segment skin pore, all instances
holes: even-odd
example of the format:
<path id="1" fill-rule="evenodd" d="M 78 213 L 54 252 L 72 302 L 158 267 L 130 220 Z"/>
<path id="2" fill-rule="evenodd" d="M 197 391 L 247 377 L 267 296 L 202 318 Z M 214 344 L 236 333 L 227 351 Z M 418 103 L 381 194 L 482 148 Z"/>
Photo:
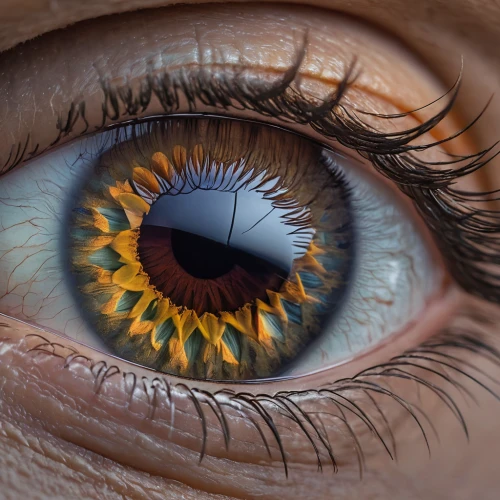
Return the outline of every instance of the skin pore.
<path id="1" fill-rule="evenodd" d="M 174 434 L 171 430 L 171 407 L 159 403 L 153 416 L 150 401 L 156 391 L 130 391 L 131 380 L 151 382 L 155 374 L 76 343 L 79 335 L 67 331 L 68 340 L 43 332 L 52 355 L 28 351 L 41 345 L 38 329 L 1 315 L 0 322 L 0 496 L 7 498 L 216 498 L 375 498 L 494 498 L 499 485 L 496 457 L 500 450 L 499 405 L 491 395 L 459 376 L 457 380 L 473 393 L 477 403 L 457 398 L 468 426 L 470 441 L 439 399 L 423 391 L 424 407 L 440 438 L 433 438 L 431 458 L 418 432 L 400 409 L 394 408 L 394 431 L 398 444 L 398 461 L 391 460 L 360 424 L 355 429 L 364 440 L 369 464 L 361 481 L 351 440 L 334 437 L 340 472 L 334 475 L 326 459 L 323 471 L 318 473 L 310 442 L 281 432 L 288 443 L 289 477 L 285 477 L 278 447 L 270 436 L 272 460 L 249 421 L 233 415 L 231 449 L 227 451 L 215 414 L 206 415 L 211 440 L 200 464 L 200 420 L 189 398 L 179 397 Z M 311 29 L 308 54 L 302 70 L 304 81 L 317 92 L 325 93 L 341 79 L 344 68 L 356 55 L 363 69 L 354 99 L 362 99 L 366 110 L 389 114 L 417 108 L 437 98 L 456 80 L 462 55 L 464 59 L 463 84 L 454 113 L 434 134 L 444 137 L 476 117 L 488 97 L 498 92 L 500 67 L 498 19 L 500 9 L 487 0 L 456 0 L 450 10 L 449 2 L 397 0 L 296 2 L 328 10 L 297 10 L 284 5 L 267 8 L 255 5 L 198 8 L 132 12 L 138 8 L 169 6 L 169 2 L 151 1 L 32 2 L 3 2 L 0 6 L 0 50 L 4 51 L 0 75 L 0 129 L 3 138 L 0 157 L 5 159 L 11 146 L 32 133 L 31 144 L 48 145 L 54 138 L 58 114 L 77 98 L 85 97 L 89 110 L 89 121 L 99 122 L 100 74 L 114 78 L 114 83 L 137 80 L 145 71 L 146 62 L 176 45 L 188 48 L 181 63 L 189 65 L 189 42 L 216 59 L 242 61 L 253 70 L 282 73 L 293 63 L 294 36 L 305 28 Z M 492 320 L 490 325 L 470 326 L 481 330 L 491 345 L 500 348 L 497 331 L 499 307 L 481 302 L 450 285 L 429 308 L 421 322 L 377 350 L 336 369 L 282 386 L 238 389 L 251 392 L 306 389 L 351 376 L 419 344 L 452 322 L 458 311 L 477 310 Z M 494 99 L 485 114 L 467 136 L 454 143 L 454 152 L 468 153 L 488 147 L 500 137 L 500 99 Z M 466 179 L 467 186 L 478 190 L 497 188 L 496 162 Z M 110 371 L 102 378 L 101 365 L 72 363 L 63 368 L 72 348 L 91 360 L 106 362 L 124 375 L 118 384 Z M 485 363 L 483 368 L 492 380 L 500 380 L 500 369 L 492 363 Z M 394 381 L 393 389 L 405 395 L 416 387 L 404 381 Z M 153 103 L 142 115 L 161 114 L 161 108 Z M 210 391 L 210 383 L 194 383 L 188 387 Z M 476 365 L 484 361 L 467 352 L 467 361 Z M 60 33 L 53 31 L 81 21 L 85 22 Z M 424 120 L 432 110 L 423 110 L 417 120 Z M 29 45 L 18 45 L 45 33 Z M 408 128 L 413 118 L 397 127 Z M 97 392 L 95 372 L 101 377 Z M 116 14 L 131 11 L 121 19 Z M 233 109 L 227 115 L 239 116 Z"/>

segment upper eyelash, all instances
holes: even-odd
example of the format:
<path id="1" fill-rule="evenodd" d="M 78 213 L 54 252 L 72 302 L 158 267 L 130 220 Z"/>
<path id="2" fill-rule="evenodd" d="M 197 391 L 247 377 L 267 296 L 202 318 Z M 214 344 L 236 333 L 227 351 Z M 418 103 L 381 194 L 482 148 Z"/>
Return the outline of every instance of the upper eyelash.
<path id="1" fill-rule="evenodd" d="M 337 88 L 327 99 L 320 101 L 304 96 L 294 83 L 299 80 L 299 69 L 306 52 L 307 36 L 297 53 L 294 64 L 276 83 L 247 86 L 237 73 L 231 78 L 219 73 L 215 79 L 205 66 L 198 66 L 196 75 L 184 68 L 170 73 L 154 74 L 151 69 L 136 91 L 129 85 L 113 86 L 108 78 L 100 77 L 103 93 L 102 122 L 95 131 L 103 130 L 108 120 L 115 121 L 124 116 L 134 117 L 147 109 L 153 97 L 158 99 L 167 115 L 178 109 L 181 95 L 187 99 L 190 112 L 195 111 L 197 102 L 226 109 L 239 106 L 243 109 L 255 111 L 265 116 L 307 125 L 320 134 L 356 151 L 371 162 L 376 170 L 393 181 L 401 191 L 411 198 L 433 234 L 454 279 L 469 292 L 494 303 L 500 302 L 500 274 L 488 268 L 497 264 L 500 249 L 500 211 L 473 207 L 471 203 L 488 203 L 498 190 L 487 192 L 466 192 L 452 187 L 457 180 L 481 169 L 497 155 L 492 146 L 469 156 L 450 156 L 438 164 L 419 159 L 417 154 L 452 140 L 467 131 L 482 115 L 486 108 L 466 127 L 444 140 L 417 146 L 411 143 L 431 130 L 449 114 L 459 93 L 462 72 L 455 84 L 445 95 L 451 94 L 449 101 L 438 113 L 414 128 L 395 133 L 381 133 L 360 119 L 359 114 L 370 114 L 381 119 L 397 119 L 411 115 L 414 111 L 393 115 L 372 114 L 350 109 L 342 104 L 343 97 L 356 78 L 356 60 L 349 66 Z M 78 123 L 83 122 L 84 128 L 80 135 L 88 133 L 90 125 L 86 117 L 86 101 L 72 103 L 68 112 L 57 120 L 57 136 L 47 149 L 53 147 L 70 134 Z M 28 133 L 26 140 L 11 149 L 9 156 L 0 171 L 4 173 L 44 152 L 37 145 L 28 152 L 31 137 Z"/>
<path id="2" fill-rule="evenodd" d="M 403 379 L 431 391 L 452 414 L 468 439 L 468 429 L 465 419 L 451 390 L 456 390 L 456 394 L 474 401 L 474 397 L 462 382 L 457 381 L 457 375 L 473 382 L 499 401 L 500 395 L 488 385 L 494 381 L 479 367 L 488 362 L 500 367 L 500 352 L 483 340 L 478 333 L 454 325 L 427 342 L 384 363 L 367 369 L 350 378 L 341 379 L 314 390 L 292 391 L 280 391 L 273 394 L 238 392 L 225 388 L 212 393 L 190 387 L 183 382 L 171 383 L 166 377 L 140 378 L 133 372 L 126 372 L 103 361 L 96 362 L 72 348 L 49 340 L 39 334 L 27 335 L 40 341 L 28 351 L 60 358 L 65 369 L 75 362 L 86 364 L 94 378 L 94 391 L 98 395 L 107 380 L 119 375 L 130 382 L 129 405 L 137 391 L 143 391 L 148 401 L 148 418 L 153 419 L 160 403 L 165 403 L 170 410 L 171 423 L 175 420 L 175 397 L 189 397 L 201 422 L 202 434 L 199 461 L 204 459 L 208 438 L 206 411 L 215 413 L 227 449 L 232 438 L 225 412 L 232 409 L 249 422 L 258 432 L 271 460 L 272 456 L 268 436 L 275 441 L 287 477 L 290 470 L 286 455 L 286 443 L 280 433 L 278 424 L 280 417 L 289 420 L 308 441 L 316 458 L 318 470 L 323 470 L 325 454 L 334 471 L 338 472 L 338 459 L 318 411 L 320 403 L 329 403 L 336 410 L 328 415 L 342 422 L 355 450 L 360 476 L 366 468 L 362 437 L 357 429 L 356 422 L 378 441 L 391 460 L 397 460 L 397 443 L 390 419 L 385 413 L 378 398 L 388 398 L 402 407 L 417 427 L 431 455 L 429 431 L 438 434 L 431 421 L 422 408 L 407 398 L 396 393 L 390 386 L 391 379 Z M 472 318 L 476 323 L 491 326 L 492 320 L 467 311 L 457 322 Z M 460 352 L 472 353 L 480 358 L 477 365 L 461 358 Z M 437 378 L 432 383 L 425 377 L 430 374 Z M 308 404 L 314 405 L 314 411 L 308 411 Z"/>

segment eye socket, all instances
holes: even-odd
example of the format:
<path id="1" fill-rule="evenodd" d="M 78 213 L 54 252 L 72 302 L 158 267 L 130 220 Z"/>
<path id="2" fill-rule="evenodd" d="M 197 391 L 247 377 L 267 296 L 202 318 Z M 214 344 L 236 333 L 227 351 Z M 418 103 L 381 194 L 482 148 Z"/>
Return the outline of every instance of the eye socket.
<path id="1" fill-rule="evenodd" d="M 306 374 L 327 368 L 361 354 L 402 329 L 425 309 L 426 302 L 441 288 L 443 277 L 411 215 L 380 180 L 365 173 L 353 160 L 297 134 L 263 124 L 215 117 L 170 117 L 101 133 L 60 149 L 7 176 L 0 187 L 0 215 L 5 229 L 0 233 L 0 273 L 6 277 L 7 292 L 0 301 L 0 311 L 63 333 L 78 331 L 76 339 L 99 346 L 99 339 L 112 354 L 166 373 L 200 379 L 247 380 Z"/>

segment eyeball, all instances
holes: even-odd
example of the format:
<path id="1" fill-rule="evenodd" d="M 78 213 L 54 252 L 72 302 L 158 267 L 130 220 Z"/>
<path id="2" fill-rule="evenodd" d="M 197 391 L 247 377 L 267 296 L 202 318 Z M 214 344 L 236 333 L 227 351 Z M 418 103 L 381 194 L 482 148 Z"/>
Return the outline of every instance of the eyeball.
<path id="1" fill-rule="evenodd" d="M 441 287 L 443 276 L 412 216 L 386 185 L 358 166 L 354 160 L 305 137 L 260 123 L 213 117 L 170 117 L 102 132 L 53 151 L 5 177 L 0 188 L 0 287 L 0 312 L 69 335 L 125 359 L 176 376 L 217 380 L 251 380 L 302 375 L 324 369 L 364 352 L 400 330 L 424 310 L 430 297 Z"/>

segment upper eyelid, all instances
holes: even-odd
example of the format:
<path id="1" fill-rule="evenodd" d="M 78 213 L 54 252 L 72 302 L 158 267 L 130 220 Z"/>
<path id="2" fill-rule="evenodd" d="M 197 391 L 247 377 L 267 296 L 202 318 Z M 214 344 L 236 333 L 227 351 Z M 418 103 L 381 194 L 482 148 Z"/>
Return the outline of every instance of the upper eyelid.
<path id="1" fill-rule="evenodd" d="M 92 133 L 96 133 L 106 129 L 110 121 L 116 125 L 138 116 L 142 112 L 147 112 L 152 100 L 151 88 L 148 84 L 148 80 L 152 81 L 172 75 L 174 80 L 178 74 L 186 79 L 189 71 L 200 74 L 217 68 L 237 74 L 242 70 L 242 65 L 212 63 L 207 62 L 169 67 L 168 71 L 149 71 L 132 85 L 128 81 L 121 85 L 114 85 L 110 83 L 113 78 L 98 70 L 100 87 L 102 92 L 102 123 L 98 125 L 90 125 L 86 117 L 87 103 L 85 99 L 72 101 L 67 108 L 59 111 L 55 127 L 53 140 L 42 147 L 38 144 L 31 145 L 32 134 L 28 133 L 21 141 L 11 146 L 8 156 L 2 163 L 0 158 L 0 177 L 25 162 L 35 158 L 50 150 L 71 134 L 77 126 L 83 127 L 76 137 L 80 137 Z M 276 93 L 275 89 L 283 89 L 279 94 L 283 95 L 286 90 L 299 74 L 302 61 L 306 50 L 307 38 L 306 34 L 294 57 L 295 62 L 288 69 L 280 71 L 254 67 L 251 71 L 255 73 L 277 75 L 282 77 L 274 86 L 262 91 Z M 162 103 L 163 113 L 169 115 L 174 113 L 175 101 L 169 110 Z M 227 102 L 214 103 L 222 108 L 229 109 L 234 107 Z M 190 111 L 195 112 L 197 108 L 195 103 L 189 103 Z M 308 104 L 309 100 L 304 97 L 303 104 Z M 329 81 L 330 85 L 340 83 Z M 246 72 L 250 71 L 243 66 Z"/>
<path id="2" fill-rule="evenodd" d="M 222 40 L 216 37 L 216 43 L 222 43 L 220 48 L 215 47 L 212 37 L 203 37 L 204 17 L 198 15 L 194 23 L 180 23 L 183 27 L 178 31 L 165 30 L 152 9 L 142 12 L 143 20 L 148 20 L 148 32 L 159 28 L 158 36 L 147 49 L 133 49 L 124 56 L 116 54 L 116 40 L 101 32 L 116 24 L 122 38 L 122 23 L 114 24 L 114 18 L 101 18 L 46 35 L 33 43 L 40 56 L 33 61 L 33 68 L 40 72 L 38 89 L 32 90 L 36 108 L 44 109 L 44 100 L 50 99 L 51 107 L 47 109 L 51 121 L 56 117 L 52 111 L 64 112 L 67 118 L 69 109 L 68 100 L 82 93 L 90 108 L 95 104 L 88 101 L 89 93 L 95 93 L 99 79 L 116 81 L 117 77 L 123 82 L 129 79 L 136 84 L 138 75 L 147 73 L 147 66 L 152 66 L 155 72 L 167 67 L 173 71 L 180 67 L 189 68 L 191 64 L 224 68 L 228 71 L 254 68 L 262 76 L 290 71 L 297 54 L 307 52 L 306 61 L 300 72 L 309 79 L 327 82 L 330 90 L 342 79 L 342 65 L 348 66 L 356 56 L 364 66 L 367 56 L 371 65 L 369 70 L 362 73 L 356 84 L 366 92 L 377 93 L 377 99 L 393 103 L 396 94 L 401 104 L 406 99 L 387 89 L 398 82 L 412 89 L 415 76 L 420 74 L 424 80 L 423 95 L 434 95 L 441 87 L 425 70 L 421 63 L 410 53 L 395 52 L 390 59 L 404 59 L 401 68 L 389 78 L 384 75 L 384 65 L 394 41 L 360 21 L 350 20 L 332 12 L 311 9 L 304 13 L 300 6 L 281 8 L 258 6 L 258 15 L 263 17 L 265 23 L 272 23 L 279 17 L 277 36 L 273 34 L 277 52 L 284 52 L 279 58 L 263 56 L 254 60 L 252 49 L 242 45 L 229 35 Z M 11 164 L 18 160 L 18 149 L 22 152 L 27 144 L 27 153 L 34 152 L 37 132 L 35 125 L 31 138 L 21 136 L 21 145 L 14 144 Z M 192 11 L 209 10 L 208 20 L 213 16 L 213 8 L 197 6 L 169 10 L 168 19 L 184 19 L 184 13 L 193 16 Z M 80 33 L 90 38 L 103 35 L 101 44 L 78 45 L 73 43 Z M 338 39 L 330 36 L 323 23 L 325 17 L 331 16 L 339 31 Z M 63 50 L 57 58 L 43 57 L 44 52 L 63 45 L 70 40 L 73 47 Z M 142 28 L 138 26 L 133 13 L 115 17 L 130 22 L 137 36 Z M 73 66 L 68 68 L 64 60 L 66 53 L 68 58 L 82 63 L 83 80 Z M 58 77 L 50 74 L 52 60 L 63 76 L 70 70 L 70 76 L 59 85 Z M 228 16 L 231 6 L 217 6 L 221 12 L 220 23 Z M 2 62 L 7 65 L 17 61 L 15 48 Z M 410 100 L 419 104 L 428 100 L 412 91 Z M 30 58 L 33 49 L 31 41 L 23 50 L 23 57 Z M 179 34 L 191 40 L 186 50 L 179 42 Z M 31 78 L 26 67 L 15 73 L 20 78 Z M 378 59 L 382 53 L 382 68 L 373 67 L 372 58 Z M 247 11 L 254 17 L 254 9 L 251 5 L 239 8 L 240 13 Z M 279 10 L 284 10 L 291 20 L 285 22 L 280 17 Z M 379 50 L 370 49 L 367 40 L 374 41 Z M 166 10 L 159 10 L 160 17 L 165 15 Z M 47 141 L 44 137 L 44 144 L 37 153 L 44 149 Z M 321 22 L 311 23 L 311 17 Z M 325 48 L 333 51 L 331 57 Z M 243 27 L 244 33 L 253 34 Z M 349 33 L 355 27 L 355 35 Z M 323 47 L 324 36 L 328 40 Z M 51 96 L 54 88 L 57 95 Z M 57 133 L 54 129 L 54 140 Z"/>
<path id="3" fill-rule="evenodd" d="M 0 177 L 23 163 L 41 155 L 62 143 L 79 126 L 80 130 L 76 138 L 95 133 L 120 125 L 145 114 L 145 119 L 149 119 L 148 110 L 154 98 L 158 99 L 165 115 L 175 115 L 182 97 L 190 112 L 196 113 L 200 103 L 224 110 L 241 108 L 257 112 L 265 117 L 275 118 L 285 126 L 295 122 L 311 127 L 326 139 L 331 139 L 349 148 L 368 155 L 390 155 L 430 149 L 462 136 L 479 119 L 486 108 L 467 126 L 448 137 L 414 146 L 412 142 L 436 127 L 449 115 L 459 91 L 461 75 L 450 89 L 437 99 L 413 111 L 389 115 L 346 109 L 343 105 L 344 96 L 355 84 L 359 70 L 355 59 L 346 68 L 343 78 L 324 99 L 302 94 L 299 88 L 293 88 L 300 76 L 300 67 L 306 50 L 307 36 L 295 56 L 295 61 L 288 70 L 281 72 L 277 81 L 250 91 L 239 84 L 239 73 L 233 74 L 228 78 L 218 74 L 217 84 L 212 88 L 211 65 L 190 66 L 192 73 L 181 67 L 173 71 L 149 72 L 132 85 L 128 82 L 118 85 L 110 83 L 112 79 L 101 76 L 99 81 L 102 91 L 102 117 L 100 125 L 92 126 L 87 119 L 87 102 L 83 100 L 72 101 L 67 111 L 58 114 L 54 139 L 45 147 L 36 144 L 30 148 L 31 132 L 27 135 L 24 141 L 12 146 L 6 161 L 0 165 Z M 410 116 L 439 102 L 449 94 L 449 98 L 434 115 L 425 121 L 417 120 L 414 127 L 396 132 L 380 132 L 359 122 L 357 113 L 382 119 L 396 120 Z M 318 121 L 330 120 L 333 116 L 333 132 L 326 133 L 321 123 L 316 127 Z M 493 151 L 491 147 L 469 157 L 473 159 L 483 158 Z M 457 164 L 459 156 L 450 160 L 441 162 L 441 166 Z M 203 82 L 192 85 L 193 77 L 201 78 Z M 343 123 L 347 112 L 347 126 Z M 226 93 L 221 96 L 221 86 Z M 483 163 L 490 161 L 489 156 Z"/>
<path id="4" fill-rule="evenodd" d="M 11 146 L 7 157 L 2 161 L 0 158 L 0 177 L 22 164 L 39 156 L 49 151 L 60 144 L 62 140 L 70 136 L 77 126 L 83 126 L 83 130 L 79 131 L 75 138 L 79 138 L 88 134 L 98 133 L 110 127 L 119 126 L 138 116 L 140 111 L 146 112 L 149 107 L 151 100 L 151 95 L 145 107 L 141 104 L 141 90 L 149 78 L 155 78 L 154 73 L 149 73 L 140 79 L 138 85 L 139 89 L 138 93 L 127 83 L 118 87 L 109 84 L 112 78 L 101 75 L 98 80 L 102 91 L 102 100 L 100 104 L 103 110 L 102 123 L 96 126 L 91 126 L 86 117 L 87 107 L 87 100 L 75 100 L 64 110 L 59 111 L 55 127 L 53 140 L 42 147 L 38 144 L 31 145 L 32 134 L 30 132 L 19 142 Z M 204 64 L 183 65 L 172 69 L 172 73 L 183 72 L 187 69 L 196 69 L 204 71 L 213 67 L 221 67 L 228 68 L 232 65 Z M 127 103 L 123 97 L 130 91 L 130 99 Z M 163 110 L 165 114 L 172 114 L 172 111 Z M 115 101 L 119 108 L 112 109 Z M 298 72 L 298 67 L 292 69 Z M 152 116 L 147 116 L 148 120 Z M 109 121 L 113 122 L 110 126 Z"/>
<path id="5" fill-rule="evenodd" d="M 482 169 L 496 154 L 493 146 L 469 155 L 453 156 L 439 163 L 440 170 L 432 163 L 413 156 L 413 151 L 421 152 L 435 147 L 435 141 L 415 147 L 412 143 L 442 121 L 450 112 L 454 98 L 430 119 L 410 131 L 402 131 L 396 135 L 386 135 L 366 127 L 351 113 L 342 106 L 343 93 L 330 96 L 333 107 L 325 107 L 323 102 L 315 100 L 315 107 L 306 99 L 299 100 L 300 93 L 291 89 L 296 71 L 283 72 L 283 79 L 260 89 L 266 99 L 259 100 L 259 93 L 240 87 L 237 95 L 225 80 L 217 81 L 215 93 L 211 95 L 207 91 L 213 83 L 205 73 L 204 86 L 191 89 L 186 85 L 193 80 L 180 80 L 176 89 L 170 94 L 167 86 L 163 86 L 162 79 L 146 81 L 149 87 L 104 87 L 110 83 L 103 79 L 104 97 L 102 126 L 106 126 L 106 120 L 109 116 L 108 102 L 113 103 L 111 118 L 118 119 L 123 111 L 139 112 L 142 102 L 150 103 L 156 83 L 156 97 L 168 107 L 175 108 L 180 89 L 189 99 L 189 90 L 194 90 L 191 96 L 192 109 L 197 102 L 195 98 L 201 95 L 209 102 L 211 97 L 223 108 L 234 107 L 234 101 L 244 108 L 253 110 L 265 116 L 274 116 L 281 119 L 304 116 L 304 122 L 322 135 L 335 139 L 343 145 L 362 152 L 379 171 L 394 182 L 424 210 L 423 217 L 436 235 L 452 269 L 459 270 L 453 277 L 467 289 L 488 300 L 499 301 L 498 277 L 484 269 L 484 263 L 495 263 L 496 256 L 490 249 L 500 247 L 495 235 L 498 228 L 496 212 L 476 211 L 471 207 L 481 193 L 455 194 L 452 187 L 456 180 Z M 79 118 L 81 109 L 85 110 L 85 103 L 78 106 L 73 105 L 67 116 L 59 118 L 57 143 Z M 347 89 L 353 73 L 348 71 L 344 76 L 344 93 Z M 232 101 L 220 93 L 221 85 L 233 97 Z M 16 155 L 16 162 L 4 167 L 4 173 L 23 159 Z M 446 205 L 447 219 L 441 219 L 439 215 Z M 484 247 L 475 244 L 478 237 L 487 242 Z M 453 231 L 443 231 L 443 225 L 453 227 Z M 163 78 L 172 79 L 172 75 L 165 71 Z M 468 258 L 469 253 L 476 255 L 474 261 Z M 28 149 L 29 135 L 24 148 Z M 464 210 L 470 214 L 464 219 Z M 300 64 L 300 57 L 296 62 L 297 68 Z M 24 150 L 19 144 L 17 151 Z M 463 204 L 470 199 L 471 205 Z M 88 124 L 84 114 L 83 122 Z M 457 86 L 454 96 L 459 92 Z M 461 168 L 455 167 L 462 162 Z"/>
<path id="6" fill-rule="evenodd" d="M 342 126 L 342 118 L 332 113 L 318 121 L 309 123 L 316 132 L 335 139 L 345 146 L 355 149 L 361 149 L 377 170 L 391 179 L 425 211 L 424 218 L 435 232 L 438 239 L 446 238 L 443 248 L 449 256 L 450 264 L 459 270 L 456 277 L 459 282 L 489 300 L 498 300 L 497 282 L 498 278 L 484 269 L 484 263 L 495 263 L 495 256 L 491 252 L 492 248 L 497 248 L 499 244 L 495 239 L 497 228 L 496 213 L 480 211 L 475 213 L 472 207 L 482 193 L 458 194 L 459 200 L 451 187 L 456 180 L 467 174 L 476 173 L 494 157 L 493 147 L 461 157 L 464 167 L 459 172 L 456 168 L 458 158 L 454 156 L 451 160 L 442 162 L 439 166 L 417 159 L 417 164 L 412 156 L 413 146 L 408 142 L 422 135 L 418 130 L 410 137 L 405 137 L 405 130 L 398 136 L 387 141 L 384 136 L 363 128 L 351 120 L 355 127 L 350 129 Z M 12 148 L 11 153 L 16 160 L 5 166 L 4 171 L 19 161 L 20 155 L 23 151 L 40 153 L 41 149 L 31 144 L 31 138 L 29 134 L 25 141 Z M 59 126 L 62 137 L 78 111 L 74 106 L 73 113 L 60 118 Z M 290 112 L 290 102 L 293 111 L 298 110 L 295 101 L 279 102 L 288 88 L 283 88 L 272 103 L 271 111 L 276 105 L 276 100 L 280 106 L 285 104 Z M 270 110 L 260 103 L 254 108 L 264 114 Z M 485 250 L 475 242 L 479 239 L 490 247 L 490 251 Z M 446 207 L 447 220 L 440 220 L 439 215 L 442 211 Z M 419 146 L 419 150 L 429 150 L 429 145 Z M 380 144 L 385 142 L 384 149 L 380 155 Z M 426 132 L 429 127 L 423 126 L 422 133 Z M 465 220 L 463 210 L 469 215 Z M 441 118 L 445 118 L 448 112 L 444 112 Z M 134 86 L 132 96 L 138 89 Z M 469 255 L 475 255 L 471 262 Z M 443 231 L 443 227 L 451 228 Z M 292 93 L 292 98 L 298 95 Z M 359 133 L 353 135 L 353 130 Z"/>
<path id="7" fill-rule="evenodd" d="M 71 135 L 76 127 L 81 127 L 77 137 L 105 130 L 109 123 L 119 124 L 147 112 L 153 99 L 160 99 L 160 104 L 166 116 L 175 113 L 181 97 L 185 99 L 190 112 L 196 112 L 200 103 L 212 105 L 220 109 L 242 108 L 277 118 L 285 124 L 295 122 L 308 125 L 329 113 L 334 115 L 348 90 L 355 87 L 359 90 L 367 91 L 357 86 L 357 78 L 362 69 L 354 58 L 346 67 L 342 79 L 338 82 L 330 82 L 332 91 L 323 98 L 302 94 L 300 87 L 295 89 L 291 100 L 287 94 L 305 76 L 300 72 L 308 41 L 306 34 L 294 57 L 294 63 L 286 70 L 271 73 L 278 76 L 277 81 L 252 92 L 241 87 L 232 94 L 231 87 L 239 83 L 240 70 L 230 73 L 229 77 L 219 74 L 216 87 L 211 87 L 212 80 L 211 71 L 215 66 L 231 70 L 232 65 L 203 64 L 174 67 L 164 71 L 149 71 L 135 83 L 111 84 L 112 78 L 100 74 L 99 83 L 102 93 L 102 122 L 98 125 L 91 125 L 87 119 L 87 103 L 85 99 L 75 100 L 65 109 L 58 113 L 53 140 L 47 145 L 31 144 L 33 134 L 29 133 L 19 143 L 12 145 L 5 161 L 0 163 L 0 176 L 12 170 L 23 163 L 37 157 L 56 146 Z M 450 111 L 458 90 L 457 84 L 436 100 L 413 111 L 401 113 L 390 118 L 416 117 L 417 125 L 412 132 L 412 136 L 405 140 L 408 130 L 390 134 L 386 137 L 397 136 L 398 142 L 406 148 L 409 141 L 422 135 L 423 122 L 414 114 L 439 101 L 455 88 L 457 92 L 452 93 L 450 101 L 427 122 L 434 121 L 434 125 L 427 129 L 432 130 Z M 202 84 L 198 83 L 197 88 L 190 85 L 193 78 L 204 79 Z M 282 106 L 281 112 L 273 114 L 275 105 Z M 226 97 L 220 95 L 220 86 L 225 87 Z M 393 145 L 389 152 L 395 153 L 396 142 L 392 141 Z M 365 113 L 359 110 L 363 114 L 377 117 L 377 113 Z M 331 138 L 344 144 L 337 135 Z M 258 72 L 260 68 L 252 68 L 252 72 Z M 347 136 L 353 131 L 346 129 Z M 380 113 L 381 118 L 389 118 L 384 115 Z M 441 119 L 435 119 L 441 113 Z"/>

